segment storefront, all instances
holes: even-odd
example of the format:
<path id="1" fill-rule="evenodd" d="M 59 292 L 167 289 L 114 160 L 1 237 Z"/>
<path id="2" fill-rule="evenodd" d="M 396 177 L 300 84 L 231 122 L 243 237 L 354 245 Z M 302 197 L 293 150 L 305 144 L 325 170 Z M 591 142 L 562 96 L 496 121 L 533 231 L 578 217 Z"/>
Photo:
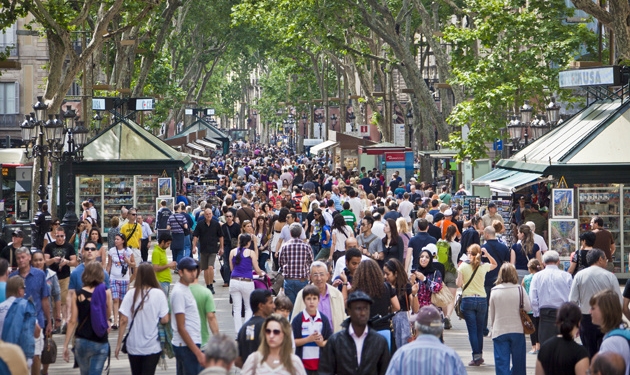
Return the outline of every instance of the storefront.
<path id="1" fill-rule="evenodd" d="M 81 202 L 91 199 L 100 215 L 100 224 L 102 228 L 110 228 L 109 220 L 114 216 L 119 216 L 122 207 L 134 207 L 150 222 L 155 217 L 160 199 L 166 198 L 172 208 L 175 195 L 175 178 L 178 170 L 189 168 L 192 158 L 177 151 L 153 135 L 131 120 L 125 119 L 116 123 L 105 130 L 85 146 L 83 161 L 73 164 L 76 209 L 77 215 L 81 215 Z M 69 182 L 65 177 L 62 181 L 61 191 L 65 192 Z M 61 176 L 68 176 L 69 170 L 68 165 L 63 165 Z M 65 195 L 61 193 L 60 198 L 65 201 Z M 63 200 L 62 207 L 67 203 Z"/>
<path id="2" fill-rule="evenodd" d="M 400 146 L 391 143 L 384 142 L 368 146 L 359 146 L 359 167 L 365 167 L 367 171 L 376 168 L 385 174 L 386 181 L 390 181 L 394 172 L 398 172 L 404 181 L 408 181 L 413 176 L 414 168 L 414 153 L 411 148 Z"/>
<path id="3" fill-rule="evenodd" d="M 359 147 L 372 146 L 376 144 L 375 142 L 347 134 L 341 133 L 334 131 L 330 131 L 330 141 L 333 141 L 339 144 L 335 148 L 335 166 L 344 166 L 350 170 L 354 168 L 359 168 Z"/>
<path id="4" fill-rule="evenodd" d="M 230 136 L 206 121 L 202 119 L 197 119 L 179 133 L 165 140 L 165 143 L 173 147 L 181 147 L 183 152 L 189 152 L 203 158 L 210 152 L 217 151 L 221 154 L 228 154 L 230 151 Z"/>
<path id="5" fill-rule="evenodd" d="M 627 151 L 630 140 L 630 103 L 627 98 L 598 100 L 559 126 L 517 153 L 512 158 L 500 160 L 496 168 L 489 173 L 476 179 L 473 184 L 487 185 L 496 197 L 528 192 L 532 188 L 536 189 L 541 182 L 553 183 L 548 193 L 549 209 L 548 243 L 550 248 L 558 251 L 567 258 L 579 245 L 579 234 L 590 229 L 590 221 L 593 216 L 600 216 L 604 221 L 604 226 L 614 237 L 616 250 L 614 257 L 615 272 L 619 278 L 630 278 L 630 155 Z"/>

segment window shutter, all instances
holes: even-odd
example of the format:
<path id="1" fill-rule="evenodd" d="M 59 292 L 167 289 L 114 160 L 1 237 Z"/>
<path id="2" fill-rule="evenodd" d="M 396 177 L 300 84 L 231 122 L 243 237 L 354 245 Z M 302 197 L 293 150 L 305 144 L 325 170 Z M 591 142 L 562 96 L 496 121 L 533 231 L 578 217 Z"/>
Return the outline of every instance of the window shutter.
<path id="1" fill-rule="evenodd" d="M 14 85 L 15 94 L 14 99 L 14 105 L 13 110 L 14 108 L 14 114 L 19 114 L 20 112 L 20 87 L 19 82 L 15 82 Z"/>

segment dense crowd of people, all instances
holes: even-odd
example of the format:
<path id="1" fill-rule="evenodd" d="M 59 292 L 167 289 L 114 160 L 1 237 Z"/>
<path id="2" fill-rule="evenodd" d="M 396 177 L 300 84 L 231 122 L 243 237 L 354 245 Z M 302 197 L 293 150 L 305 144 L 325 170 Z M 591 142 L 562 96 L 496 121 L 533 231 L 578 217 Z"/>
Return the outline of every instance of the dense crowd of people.
<path id="1" fill-rule="evenodd" d="M 622 324 L 624 315 L 630 319 L 630 285 L 623 294 L 611 269 L 614 242 L 599 217 L 592 218 L 592 230 L 581 234 L 581 247 L 572 257 L 568 271 L 560 267 L 559 254 L 546 246 L 544 210 L 520 196 L 516 198 L 511 222 L 505 222 L 494 202 L 467 218 L 453 196 L 470 195 L 463 187 L 435 186 L 412 176 L 365 168 L 333 167 L 332 158 L 291 154 L 290 150 L 237 142 L 230 154 L 195 163 L 180 182 L 174 207 L 162 201 L 155 217 L 142 217 L 135 207 L 122 207 L 119 216 L 104 218 L 107 228 L 99 228 L 100 217 L 91 199 L 82 203 L 83 211 L 75 231 L 68 236 L 54 217 L 40 250 L 22 247 L 24 233 L 19 229 L 12 232 L 12 241 L 0 250 L 0 373 L 47 374 L 51 364 L 48 344 L 53 333 L 66 335 L 61 352 L 65 361 L 74 360 L 82 375 L 102 374 L 111 351 L 117 359 L 126 352 L 132 374 L 152 374 L 165 359 L 175 357 L 177 374 L 225 374 L 235 364 L 243 374 L 466 374 L 465 365 L 455 351 L 444 344 L 443 331 L 451 329 L 454 312 L 465 321 L 471 348 L 470 366 L 484 365 L 484 336 L 493 339 L 496 374 L 525 374 L 527 347 L 522 321 L 528 315 L 536 329 L 530 338 L 537 374 L 587 374 L 629 373 L 630 363 L 629 333 Z M 215 300 L 215 267 L 229 293 L 232 308 L 234 336 L 226 336 L 217 321 Z M 193 184 L 206 184 L 206 196 L 192 203 L 186 195 Z M 116 346 L 110 349 L 109 335 L 117 335 Z M 514 238 L 504 235 L 509 228 Z"/>

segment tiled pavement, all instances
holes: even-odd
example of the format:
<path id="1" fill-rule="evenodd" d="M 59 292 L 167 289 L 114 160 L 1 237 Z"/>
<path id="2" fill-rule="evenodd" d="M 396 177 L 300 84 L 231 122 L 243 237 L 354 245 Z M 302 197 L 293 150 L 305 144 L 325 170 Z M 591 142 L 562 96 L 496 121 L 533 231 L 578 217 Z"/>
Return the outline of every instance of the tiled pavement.
<path id="1" fill-rule="evenodd" d="M 217 315 L 221 332 L 233 336 L 234 332 L 228 288 L 222 288 L 222 280 L 217 268 L 214 269 L 217 270 L 215 278 L 216 282 L 215 287 L 216 293 L 214 297 L 217 308 Z M 471 359 L 471 354 L 466 327 L 463 320 L 459 320 L 455 317 L 452 329 L 444 332 L 445 343 L 456 350 L 466 365 Z M 51 365 L 49 371 L 49 375 L 70 375 L 79 374 L 79 369 L 72 369 L 72 363 L 67 363 L 62 359 L 64 337 L 56 334 L 55 339 L 58 346 L 58 358 L 56 363 Z M 484 337 L 484 354 L 485 364 L 479 367 L 467 367 L 468 374 L 490 374 L 495 373 L 492 339 Z M 130 375 L 129 363 L 125 354 L 120 353 L 120 360 L 115 359 L 112 352 L 110 375 Z M 168 367 L 166 371 L 159 368 L 155 374 L 175 374 L 175 362 L 173 358 L 167 361 Z M 527 354 L 527 374 L 535 374 L 535 356 Z M 114 351 L 117 338 L 117 331 L 110 335 L 110 343 Z M 527 343 L 528 351 L 530 347 L 528 338 Z M 178 276 L 174 275 L 175 281 Z"/>

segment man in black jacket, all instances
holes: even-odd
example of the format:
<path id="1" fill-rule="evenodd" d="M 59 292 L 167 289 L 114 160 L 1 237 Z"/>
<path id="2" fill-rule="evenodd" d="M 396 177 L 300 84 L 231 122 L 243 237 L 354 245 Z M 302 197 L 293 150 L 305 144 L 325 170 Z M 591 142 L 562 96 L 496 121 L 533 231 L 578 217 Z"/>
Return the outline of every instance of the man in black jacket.
<path id="1" fill-rule="evenodd" d="M 332 335 L 327 342 L 322 352 L 319 370 L 319 375 L 352 375 L 375 374 L 381 375 L 385 374 L 390 360 L 390 354 L 386 339 L 368 326 L 370 307 L 373 301 L 367 294 L 361 291 L 350 293 L 347 302 L 347 307 L 350 317 L 342 325 L 344 329 Z"/>

